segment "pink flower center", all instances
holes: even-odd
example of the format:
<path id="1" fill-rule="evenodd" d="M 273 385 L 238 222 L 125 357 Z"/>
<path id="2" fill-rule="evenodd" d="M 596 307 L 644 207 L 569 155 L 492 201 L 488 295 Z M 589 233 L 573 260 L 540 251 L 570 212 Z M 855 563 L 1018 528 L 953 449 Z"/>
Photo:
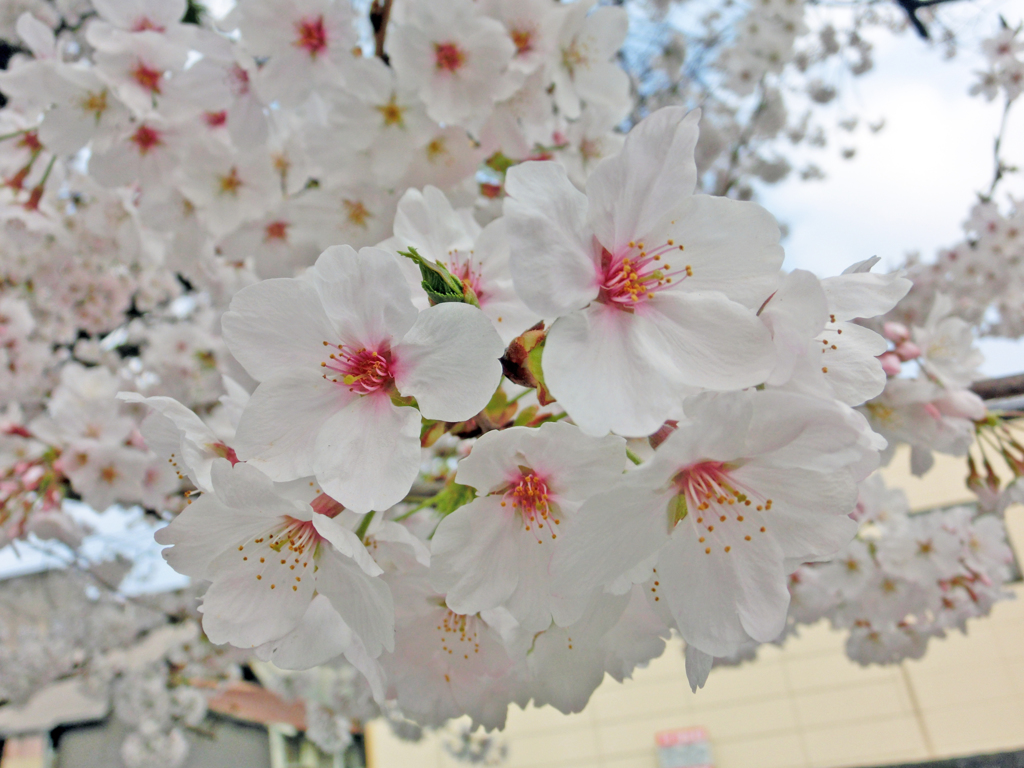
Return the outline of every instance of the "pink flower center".
<path id="1" fill-rule="evenodd" d="M 294 45 L 307 51 L 310 56 L 315 59 L 319 53 L 327 47 L 327 35 L 324 25 L 323 15 L 312 18 L 304 18 L 295 24 L 297 36 Z"/>
<path id="2" fill-rule="evenodd" d="M 203 118 L 207 126 L 213 128 L 220 127 L 226 124 L 227 118 L 227 112 L 224 110 L 214 112 L 208 112 L 204 113 Z"/>
<path id="3" fill-rule="evenodd" d="M 250 85 L 249 76 L 246 70 L 236 64 L 231 69 L 228 76 L 229 86 L 235 96 L 242 96 L 248 94 L 250 89 Z"/>
<path id="4" fill-rule="evenodd" d="M 558 538 L 554 527 L 561 524 L 557 507 L 550 502 L 550 493 L 546 480 L 526 467 L 520 467 L 521 472 L 507 488 L 502 497 L 502 507 L 511 506 L 514 512 L 519 514 L 526 531 L 534 530 L 539 543 L 542 543 L 541 534 L 547 523 L 547 532 L 552 539 Z"/>
<path id="5" fill-rule="evenodd" d="M 511 38 L 517 49 L 516 55 L 520 56 L 533 51 L 534 29 L 523 29 L 515 28 L 510 31 Z"/>
<path id="6" fill-rule="evenodd" d="M 480 274 L 474 271 L 471 264 L 468 260 L 463 262 L 452 260 L 447 265 L 452 275 L 456 277 L 466 286 L 472 288 L 481 305 L 484 305 L 486 293 L 482 287 Z"/>
<path id="7" fill-rule="evenodd" d="M 164 74 L 160 71 L 152 68 L 140 61 L 132 72 L 132 76 L 141 88 L 155 94 L 161 94 L 161 81 Z"/>
<path id="8" fill-rule="evenodd" d="M 131 31 L 136 32 L 149 31 L 164 32 L 165 28 L 155 23 L 147 17 L 143 16 L 135 20 L 131 28 Z"/>
<path id="9" fill-rule="evenodd" d="M 142 124 L 130 138 L 130 141 L 135 144 L 142 155 L 146 154 L 155 147 L 163 143 L 160 132 L 149 126 Z"/>
<path id="10" fill-rule="evenodd" d="M 753 536 L 767 532 L 762 513 L 772 510 L 773 500 L 746 487 L 734 477 L 730 464 L 718 461 L 703 461 L 684 468 L 677 473 L 673 481 L 679 495 L 674 497 L 668 508 L 670 529 L 689 516 L 693 516 L 698 535 L 698 542 L 705 545 L 705 554 L 709 555 L 716 544 L 726 553 L 731 552 L 734 541 L 751 541 Z M 739 526 L 739 531 L 727 530 L 727 526 Z"/>
<path id="11" fill-rule="evenodd" d="M 638 304 L 654 298 L 656 293 L 669 289 L 694 273 L 690 265 L 675 270 L 663 257 L 670 253 L 683 251 L 684 247 L 669 240 L 664 245 L 648 250 L 643 243 L 630 242 L 628 248 L 615 255 L 603 248 L 599 275 L 600 285 L 599 301 L 630 311 Z"/>
<path id="12" fill-rule="evenodd" d="M 465 63 L 465 54 L 455 43 L 449 42 L 444 43 L 435 43 L 434 47 L 435 53 L 435 65 L 437 70 L 441 71 L 445 71 L 453 73 L 460 69 Z"/>
<path id="13" fill-rule="evenodd" d="M 303 521 L 284 515 L 272 529 L 237 546 L 236 554 L 241 561 L 256 568 L 255 580 L 270 590 L 281 589 L 297 592 L 304 577 L 312 580 L 314 572 L 309 570 L 309 566 L 317 554 L 321 538 L 311 521 Z"/>
<path id="14" fill-rule="evenodd" d="M 348 387 L 350 391 L 362 395 L 389 390 L 393 385 L 394 380 L 393 367 L 394 362 L 389 349 L 384 348 L 379 351 L 363 348 L 354 350 L 341 345 L 335 345 L 336 352 L 331 352 L 327 361 L 321 362 L 321 366 L 331 372 L 323 374 L 324 378 Z M 331 349 L 332 345 L 325 341 L 323 345 Z"/>
<path id="15" fill-rule="evenodd" d="M 278 220 L 270 223 L 265 226 L 265 231 L 264 242 L 268 242 L 274 240 L 287 241 L 287 233 L 290 223 L 285 221 Z"/>

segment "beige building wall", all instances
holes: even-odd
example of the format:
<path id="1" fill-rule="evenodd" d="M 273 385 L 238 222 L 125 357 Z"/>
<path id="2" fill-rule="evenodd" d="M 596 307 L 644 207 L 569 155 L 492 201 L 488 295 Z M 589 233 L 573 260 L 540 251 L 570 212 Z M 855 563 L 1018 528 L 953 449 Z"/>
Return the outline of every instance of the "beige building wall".
<path id="1" fill-rule="evenodd" d="M 877 765 L 1024 748 L 1024 586 L 1013 586 L 1019 599 L 998 604 L 990 617 L 971 621 L 967 637 L 958 633 L 931 642 L 925 658 L 889 667 L 862 667 L 850 661 L 843 651 L 844 635 L 821 623 L 806 629 L 783 648 L 762 647 L 757 660 L 736 668 L 715 669 L 704 689 L 692 695 L 687 685 L 680 643 L 673 641 L 663 655 L 622 685 L 607 677 L 583 713 L 567 717 L 550 708 L 511 709 L 503 737 L 509 749 L 507 768 L 658 768 L 653 734 L 661 730 L 703 725 L 709 732 L 716 768 L 834 768 Z M 884 476 L 889 485 L 906 489 L 914 510 L 972 501 L 963 483 L 966 471 L 964 461 L 938 456 L 936 465 L 922 480 L 909 477 L 907 455 L 898 455 Z M 413 745 L 395 739 L 387 727 L 374 722 L 368 733 L 369 768 L 453 768 L 459 765 L 444 750 L 444 734 Z M 1009 512 L 1008 525 L 1018 559 L 1024 562 L 1024 507 Z"/>

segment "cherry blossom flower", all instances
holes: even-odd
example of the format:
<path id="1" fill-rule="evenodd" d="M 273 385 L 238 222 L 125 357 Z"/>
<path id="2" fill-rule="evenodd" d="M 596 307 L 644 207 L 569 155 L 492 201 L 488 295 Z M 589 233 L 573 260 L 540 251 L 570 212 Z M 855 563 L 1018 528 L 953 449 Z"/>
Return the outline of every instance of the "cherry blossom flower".
<path id="1" fill-rule="evenodd" d="M 239 291 L 223 320 L 224 336 L 232 353 L 260 384 L 243 412 L 236 437 L 238 455 L 281 481 L 315 473 L 323 489 L 351 510 L 361 513 L 390 507 L 402 499 L 420 470 L 420 411 L 425 417 L 455 422 L 470 418 L 486 405 L 498 383 L 503 345 L 480 310 L 463 304 L 442 304 L 417 313 L 408 286 L 395 255 L 369 247 L 357 252 L 344 245 L 326 250 L 306 279 L 272 279 Z M 416 397 L 417 408 L 406 404 L 406 397 Z"/>
<path id="2" fill-rule="evenodd" d="M 753 313 L 773 291 L 782 257 L 777 226 L 768 213 L 754 204 L 692 194 L 697 176 L 693 156 L 699 114 L 667 107 L 642 121 L 629 135 L 620 155 L 602 161 L 589 177 L 586 196 L 574 188 L 559 165 L 549 162 L 520 164 L 507 173 L 505 210 L 512 252 L 512 275 L 516 290 L 526 305 L 543 317 L 557 317 L 548 334 L 542 362 L 546 385 L 583 431 L 597 435 L 611 430 L 628 436 L 648 435 L 679 412 L 680 393 L 696 388 L 735 389 L 762 383 L 771 371 L 774 357 L 766 330 Z"/>
<path id="3" fill-rule="evenodd" d="M 474 131 L 481 126 L 494 103 L 503 96 L 505 70 L 516 49 L 502 23 L 480 14 L 475 4 L 469 0 L 453 0 L 442 4 L 416 4 L 409 7 L 407 17 L 389 29 L 386 48 L 400 85 L 417 93 L 426 105 L 428 116 L 440 123 L 461 125 Z"/>
<path id="4" fill-rule="evenodd" d="M 659 595 L 664 596 L 685 642 L 707 654 L 721 656 L 734 652 L 749 637 L 759 642 L 773 641 L 783 630 L 789 598 L 785 576 L 801 562 L 831 557 L 851 539 L 857 527 L 848 516 L 856 501 L 855 477 L 850 468 L 862 462 L 861 429 L 844 411 L 825 401 L 780 393 L 760 392 L 703 396 L 691 402 L 687 417 L 659 448 L 650 462 L 631 472 L 612 490 L 597 494 L 583 505 L 554 557 L 555 594 L 571 595 L 596 584 L 609 588 L 622 578 L 637 583 L 647 580 L 653 566 Z"/>
<path id="5" fill-rule="evenodd" d="M 571 623 L 571 611 L 552 596 L 548 572 L 563 524 L 572 519 L 583 501 L 594 493 L 610 489 L 625 465 L 624 441 L 618 437 L 589 438 L 572 425 L 551 422 L 536 429 L 517 427 L 484 435 L 475 444 L 470 456 L 460 462 L 455 481 L 477 489 L 478 498 L 447 516 L 437 528 L 432 539 L 432 585 L 446 595 L 446 604 L 458 613 L 473 614 L 503 605 L 528 632 L 549 628 L 553 617 L 558 624 Z"/>
<path id="6" fill-rule="evenodd" d="M 484 314 L 489 318 L 506 344 L 539 321 L 540 317 L 531 312 L 515 294 L 509 269 L 509 248 L 503 219 L 496 220 L 481 230 L 468 211 L 455 212 L 443 192 L 429 185 L 422 192 L 410 189 L 399 202 L 394 225 L 395 238 L 388 244 L 400 250 L 412 246 L 423 256 L 445 266 L 455 276 L 472 289 Z"/>
<path id="7" fill-rule="evenodd" d="M 307 613 L 315 592 L 325 596 L 344 621 L 360 638 L 371 658 L 393 647 L 393 608 L 388 586 L 377 577 L 381 572 L 357 536 L 334 519 L 342 507 L 325 495 L 306 494 L 313 502 L 294 500 L 278 493 L 269 479 L 249 464 L 215 461 L 211 471 L 213 493 L 205 493 L 156 535 L 159 543 L 172 546 L 164 551 L 165 560 L 179 572 L 212 582 L 202 601 L 203 629 L 212 642 L 252 647 L 279 640 L 297 628 Z"/>

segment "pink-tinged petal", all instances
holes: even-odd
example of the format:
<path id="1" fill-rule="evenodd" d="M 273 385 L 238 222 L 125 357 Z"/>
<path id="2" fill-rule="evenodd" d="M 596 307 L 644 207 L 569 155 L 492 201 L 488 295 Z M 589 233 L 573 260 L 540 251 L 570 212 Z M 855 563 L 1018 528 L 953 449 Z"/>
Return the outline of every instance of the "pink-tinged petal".
<path id="1" fill-rule="evenodd" d="M 602 435 L 612 431 L 625 436 L 644 436 L 654 433 L 667 419 L 679 416 L 680 402 L 685 391 L 674 376 L 673 361 L 646 340 L 659 334 L 644 317 L 597 303 L 582 311 L 557 319 L 548 333 L 542 359 L 545 381 L 550 391 L 578 426 L 587 434 Z"/>
<path id="2" fill-rule="evenodd" d="M 442 303 L 422 311 L 411 330 L 393 350 L 395 384 L 402 395 L 415 397 L 420 411 L 425 418 L 454 422 L 469 419 L 485 407 L 496 390 L 502 375 L 500 359 L 505 348 L 489 319 L 476 307 L 459 303 Z"/>
<path id="3" fill-rule="evenodd" d="M 458 465 L 455 479 L 458 483 L 472 487 L 482 496 L 503 488 L 519 473 L 518 469 L 520 462 L 518 456 L 522 443 L 533 429 L 524 427 L 512 427 L 505 430 L 487 432 L 473 444 L 469 456 L 461 460 Z"/>
<path id="4" fill-rule="evenodd" d="M 789 599 L 782 552 L 773 538 L 755 531 L 750 542 L 744 540 L 743 527 L 728 524 L 710 533 L 701 528 L 705 542 L 699 541 L 694 524 L 684 520 L 676 529 L 669 545 L 663 549 L 656 570 L 683 639 L 708 655 L 723 656 L 734 653 L 749 637 L 764 643 L 776 638 L 784 628 Z"/>
<path id="5" fill-rule="evenodd" d="M 587 199 L 569 180 L 564 168 L 556 162 L 524 162 L 509 169 L 506 177 L 504 210 L 510 244 L 512 276 L 516 292 L 530 309 L 544 317 L 557 317 L 581 308 L 597 297 L 599 288 L 592 238 L 587 227 Z"/>
<path id="6" fill-rule="evenodd" d="M 317 370 L 297 371 L 268 379 L 258 386 L 241 415 L 235 439 L 237 456 L 260 469 L 274 480 L 285 481 L 313 474 L 317 435 L 325 422 L 356 397 L 348 389 L 322 377 Z"/>
<path id="7" fill-rule="evenodd" d="M 431 543 L 431 585 L 439 591 L 447 594 L 446 603 L 456 613 L 470 615 L 502 605 L 516 589 L 519 577 L 517 540 L 522 532 L 511 506 L 502 506 L 501 496 L 489 496 L 477 499 L 446 516 L 437 527 Z"/>
<path id="8" fill-rule="evenodd" d="M 625 442 L 623 438 L 611 435 L 600 438 L 589 437 L 576 426 L 562 422 L 545 423 L 538 429 L 528 429 L 520 443 L 522 453 L 531 468 L 545 480 L 550 491 L 556 494 L 558 501 L 581 502 L 598 492 L 607 490 L 619 480 L 626 464 Z"/>
<path id="9" fill-rule="evenodd" d="M 376 394 L 358 398 L 323 424 L 316 438 L 314 449 L 313 470 L 324 491 L 354 512 L 361 514 L 374 510 L 384 510 L 403 500 L 418 475 L 421 458 L 420 437 L 420 414 L 415 408 L 394 406 L 385 394 Z"/>
<path id="10" fill-rule="evenodd" d="M 784 255 L 777 222 L 767 210 L 755 203 L 705 195 L 694 195 L 682 201 L 654 232 L 644 233 L 648 248 L 658 247 L 672 239 L 674 249 L 665 254 L 664 259 L 671 273 L 689 267 L 690 275 L 680 278 L 679 291 L 720 291 L 732 299 L 754 310 L 758 309 L 777 287 Z"/>
<path id="11" fill-rule="evenodd" d="M 334 549 L 343 556 L 351 558 L 368 576 L 378 576 L 384 572 L 368 553 L 362 541 L 350 530 L 341 525 L 336 519 L 328 517 L 322 514 L 313 514 L 312 522 L 318 534 L 329 542 Z"/>
<path id="12" fill-rule="evenodd" d="M 323 303 L 324 310 L 336 325 L 341 343 L 357 347 L 375 347 L 403 337 L 416 322 L 417 312 L 412 302 L 410 287 L 395 254 L 376 248 L 363 248 L 357 253 L 350 245 L 331 246 L 321 254 L 310 274 Z"/>
<path id="13" fill-rule="evenodd" d="M 326 315 L 314 286 L 306 280 L 280 278 L 263 281 L 244 288 L 234 295 L 229 311 L 222 318 L 223 336 L 231 352 L 251 376 L 259 381 L 301 370 L 317 371 L 323 359 L 323 342 L 337 343 L 337 333 Z"/>
<path id="14" fill-rule="evenodd" d="M 393 651 L 394 645 L 394 604 L 389 587 L 381 578 L 368 576 L 361 568 L 350 559 L 330 553 L 320 558 L 316 582 L 317 590 L 328 598 L 334 608 L 345 622 L 362 641 L 370 657 L 377 658 L 383 650 Z"/>
<path id="15" fill-rule="evenodd" d="M 213 561 L 209 572 L 213 582 L 202 599 L 203 629 L 214 644 L 228 643 L 243 648 L 250 648 L 281 638 L 298 626 L 313 596 L 315 578 L 307 577 L 299 582 L 287 562 L 283 563 L 275 556 L 243 558 L 245 553 L 232 546 Z"/>
<path id="16" fill-rule="evenodd" d="M 567 597 L 588 592 L 596 586 L 607 586 L 659 551 L 669 540 L 667 506 L 672 494 L 650 490 L 653 485 L 642 468 L 626 475 L 618 487 L 590 498 L 567 523 L 551 565 L 554 594 Z"/>
<path id="17" fill-rule="evenodd" d="M 666 107 L 655 112 L 643 120 L 630 131 L 619 154 L 601 161 L 587 179 L 588 222 L 601 244 L 613 253 L 629 247 L 629 243 L 641 240 L 651 233 L 660 222 L 692 193 L 695 187 L 697 174 L 694 156 L 698 135 L 699 109 L 688 113 L 681 107 Z"/>
<path id="18" fill-rule="evenodd" d="M 769 332 L 752 311 L 716 292 L 674 292 L 661 294 L 643 307 L 649 322 L 639 327 L 645 335 L 649 334 L 644 347 L 658 349 L 673 361 L 678 380 L 689 386 L 718 390 L 736 390 L 763 383 L 774 367 L 775 353 Z"/>
<path id="19" fill-rule="evenodd" d="M 294 630 L 283 637 L 255 648 L 255 655 L 262 660 L 271 662 L 281 669 L 302 670 L 323 664 L 342 655 L 352 642 L 353 636 L 351 629 L 347 626 L 324 595 L 320 594 L 313 598 L 299 624 Z"/>

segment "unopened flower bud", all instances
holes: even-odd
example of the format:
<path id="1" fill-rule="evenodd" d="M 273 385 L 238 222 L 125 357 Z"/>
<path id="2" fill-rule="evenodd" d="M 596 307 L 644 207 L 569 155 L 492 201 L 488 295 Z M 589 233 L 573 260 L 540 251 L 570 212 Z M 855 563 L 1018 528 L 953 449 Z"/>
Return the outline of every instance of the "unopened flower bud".
<path id="1" fill-rule="evenodd" d="M 915 343 L 908 341 L 903 341 L 897 345 L 894 351 L 904 363 L 914 359 L 915 359 L 921 355 L 921 350 Z"/>
<path id="2" fill-rule="evenodd" d="M 897 376 L 901 370 L 901 361 L 898 355 L 894 352 L 889 351 L 883 354 L 878 358 L 881 363 L 883 370 L 887 376 Z"/>
<path id="3" fill-rule="evenodd" d="M 901 323 L 891 321 L 884 323 L 883 329 L 883 335 L 888 339 L 896 344 L 909 340 L 910 336 L 909 329 Z"/>

